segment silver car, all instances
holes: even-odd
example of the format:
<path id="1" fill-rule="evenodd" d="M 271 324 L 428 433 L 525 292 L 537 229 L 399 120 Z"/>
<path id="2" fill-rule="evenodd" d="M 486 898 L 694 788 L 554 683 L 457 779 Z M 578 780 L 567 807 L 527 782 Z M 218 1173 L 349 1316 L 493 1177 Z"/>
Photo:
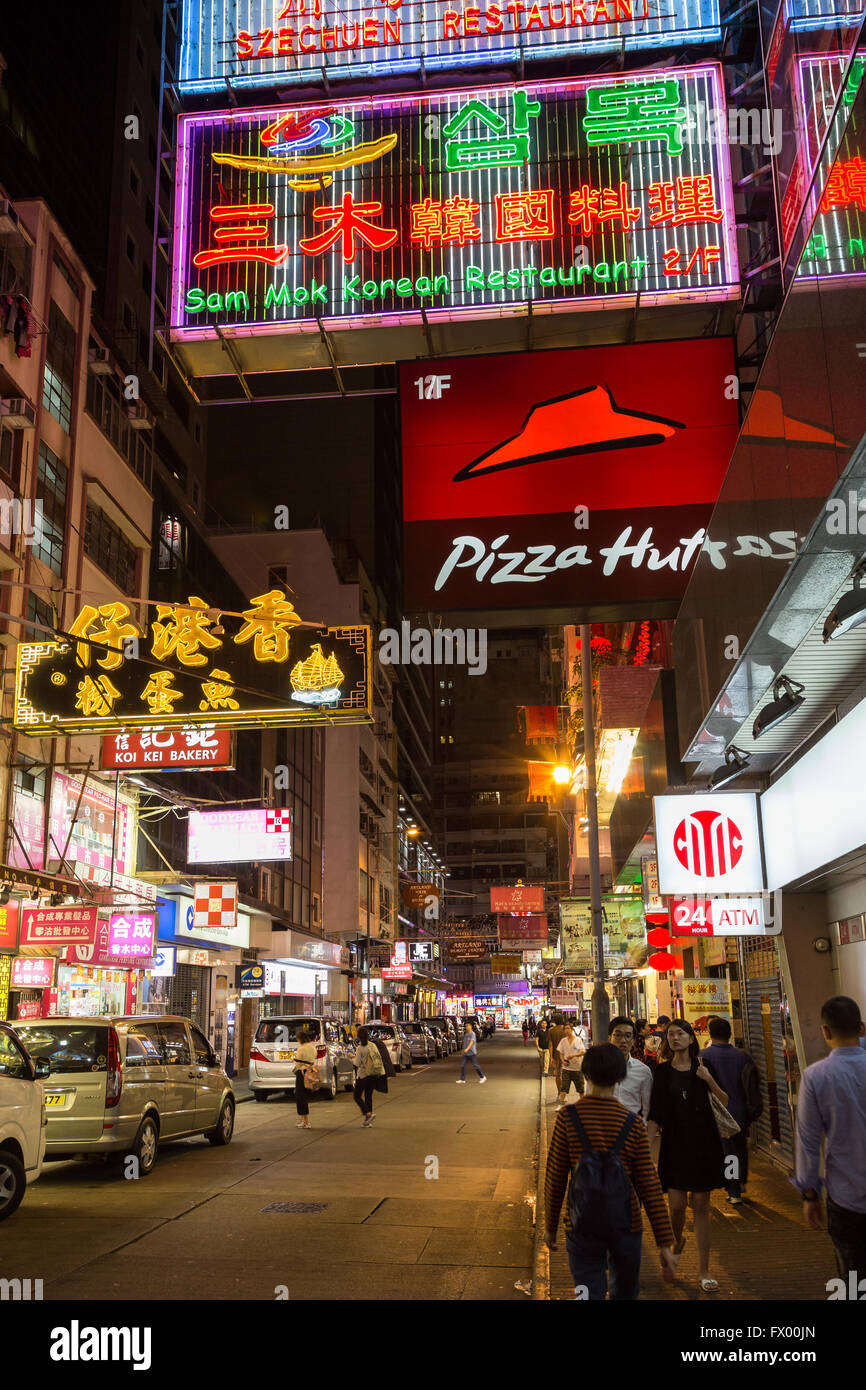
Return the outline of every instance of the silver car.
<path id="1" fill-rule="evenodd" d="M 273 1016 L 260 1022 L 250 1050 L 248 1083 L 256 1101 L 263 1102 L 273 1093 L 294 1093 L 295 1079 L 294 1057 L 303 1029 L 311 1034 L 317 1053 L 317 1067 L 323 1083 L 321 1090 L 326 1098 L 335 1098 L 340 1087 L 351 1091 L 354 1081 L 354 1050 L 350 1045 L 345 1027 L 337 1021 L 318 1016 L 300 1015 Z"/>
<path id="2" fill-rule="evenodd" d="M 428 1026 L 422 1022 L 416 1021 L 404 1022 L 400 1026 L 406 1036 L 413 1061 L 419 1061 L 429 1063 L 436 1059 L 437 1053 L 435 1041 Z"/>
<path id="3" fill-rule="evenodd" d="M 47 1060 L 51 1069 L 43 1084 L 47 1124 L 45 1161 L 98 1156 L 133 1157 L 140 1177 L 151 1172 L 161 1143 L 203 1134 L 216 1147 L 230 1143 L 235 1122 L 235 1100 L 232 1084 L 203 1032 L 182 1016 L 147 1016 L 48 1018 L 18 1024 L 17 1031 L 31 1055 Z"/>
<path id="4" fill-rule="evenodd" d="M 404 1067 L 411 1068 L 413 1064 L 413 1058 L 407 1035 L 402 1030 L 407 1026 L 403 1023 L 396 1024 L 375 1019 L 370 1021 L 366 1025 L 371 1038 L 384 1040 L 396 1072 L 402 1071 Z"/>

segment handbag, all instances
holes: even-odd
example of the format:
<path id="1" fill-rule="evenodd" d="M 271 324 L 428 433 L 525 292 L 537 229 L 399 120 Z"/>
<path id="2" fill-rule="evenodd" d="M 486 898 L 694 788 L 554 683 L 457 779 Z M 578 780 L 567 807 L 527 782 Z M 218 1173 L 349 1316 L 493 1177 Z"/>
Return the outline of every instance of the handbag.
<path id="1" fill-rule="evenodd" d="M 304 1066 L 302 1073 L 303 1077 L 303 1083 L 306 1090 L 315 1091 L 322 1085 L 321 1080 L 317 1068 L 309 1064 Z"/>
<path id="2" fill-rule="evenodd" d="M 740 1132 L 740 1126 L 727 1109 L 711 1091 L 709 1094 L 712 1113 L 720 1138 L 724 1140 Z"/>

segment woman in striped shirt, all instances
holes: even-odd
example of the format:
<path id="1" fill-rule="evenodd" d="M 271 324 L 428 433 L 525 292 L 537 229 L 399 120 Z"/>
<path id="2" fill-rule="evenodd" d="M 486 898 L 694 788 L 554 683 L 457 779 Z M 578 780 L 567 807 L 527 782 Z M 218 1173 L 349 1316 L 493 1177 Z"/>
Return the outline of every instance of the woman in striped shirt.
<path id="1" fill-rule="evenodd" d="M 677 1266 L 672 1247 L 674 1238 L 664 1197 L 650 1152 L 643 1120 L 635 1116 L 620 1155 L 631 1185 L 631 1230 L 611 1234 L 605 1239 L 573 1230 L 566 1214 L 566 1246 L 577 1297 L 603 1301 L 608 1289 L 607 1270 L 610 1274 L 610 1299 L 632 1300 L 638 1297 L 642 1234 L 641 1202 L 645 1207 L 661 1254 L 664 1277 L 670 1281 Z M 545 1183 L 546 1237 L 548 1245 L 555 1249 L 559 1218 L 570 1176 L 583 1153 L 581 1140 L 569 1117 L 569 1111 L 575 1111 L 595 1151 L 612 1149 L 631 1113 L 614 1097 L 615 1086 L 626 1076 L 626 1058 L 619 1048 L 605 1044 L 590 1047 L 582 1060 L 587 1094 L 575 1104 L 558 1113 L 549 1147 Z"/>

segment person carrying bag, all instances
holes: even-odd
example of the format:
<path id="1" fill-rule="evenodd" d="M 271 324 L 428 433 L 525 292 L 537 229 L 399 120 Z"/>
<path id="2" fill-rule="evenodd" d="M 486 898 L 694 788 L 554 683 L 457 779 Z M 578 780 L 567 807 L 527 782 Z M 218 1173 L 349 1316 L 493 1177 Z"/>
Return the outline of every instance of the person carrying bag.
<path id="1" fill-rule="evenodd" d="M 299 1035 L 301 1045 L 296 1049 L 294 1058 L 295 1074 L 295 1093 L 296 1109 L 299 1117 L 297 1128 L 310 1129 L 309 1112 L 309 1095 L 315 1092 L 321 1084 L 318 1069 L 318 1057 L 316 1049 L 312 1042 L 309 1030 L 303 1028 Z"/>

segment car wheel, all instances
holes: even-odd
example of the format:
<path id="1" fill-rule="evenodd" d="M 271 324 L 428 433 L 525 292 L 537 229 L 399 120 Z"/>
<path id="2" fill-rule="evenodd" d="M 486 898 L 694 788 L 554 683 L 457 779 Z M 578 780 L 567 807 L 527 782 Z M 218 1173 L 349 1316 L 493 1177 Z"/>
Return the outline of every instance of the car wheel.
<path id="1" fill-rule="evenodd" d="M 207 1132 L 206 1136 L 210 1144 L 216 1146 L 227 1146 L 231 1141 L 233 1134 L 235 1119 L 235 1104 L 231 1098 L 227 1097 L 223 1102 L 216 1128 Z"/>
<path id="2" fill-rule="evenodd" d="M 268 1098 L 268 1093 L 256 1089 L 253 1093 L 255 1101 L 260 1103 L 265 1102 Z"/>
<path id="3" fill-rule="evenodd" d="M 26 1188 L 26 1175 L 24 1167 L 20 1160 L 10 1152 L 0 1150 L 0 1222 L 12 1215 L 22 1201 Z"/>
<path id="4" fill-rule="evenodd" d="M 336 1070 L 334 1069 L 331 1073 L 330 1081 L 323 1090 L 328 1099 L 333 1100 L 337 1098 L 338 1086 Z"/>
<path id="5" fill-rule="evenodd" d="M 158 1152 L 159 1130 L 157 1123 L 153 1116 L 149 1115 L 142 1120 L 135 1138 L 131 1147 L 123 1156 L 124 1167 L 129 1158 L 135 1158 L 138 1168 L 138 1177 L 144 1177 L 149 1175 L 155 1164 Z"/>

